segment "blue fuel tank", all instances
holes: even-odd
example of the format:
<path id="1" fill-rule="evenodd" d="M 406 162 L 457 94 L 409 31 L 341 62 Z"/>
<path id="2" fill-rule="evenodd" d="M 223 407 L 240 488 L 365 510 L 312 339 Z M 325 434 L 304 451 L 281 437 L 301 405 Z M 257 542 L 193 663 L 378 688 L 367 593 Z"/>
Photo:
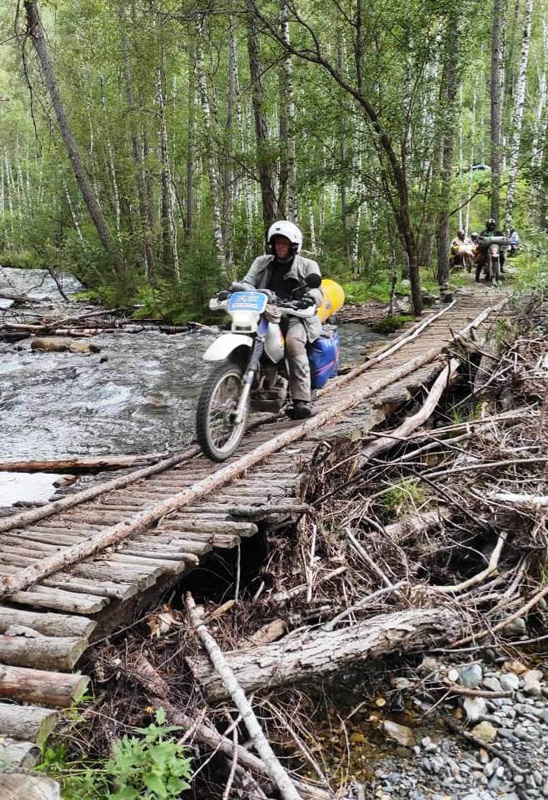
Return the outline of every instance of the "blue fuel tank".
<path id="1" fill-rule="evenodd" d="M 329 379 L 337 374 L 339 363 L 340 341 L 340 337 L 338 332 L 334 326 L 326 326 L 321 336 L 312 343 L 307 345 L 307 349 L 311 372 L 311 385 L 312 389 L 320 389 L 326 384 Z"/>

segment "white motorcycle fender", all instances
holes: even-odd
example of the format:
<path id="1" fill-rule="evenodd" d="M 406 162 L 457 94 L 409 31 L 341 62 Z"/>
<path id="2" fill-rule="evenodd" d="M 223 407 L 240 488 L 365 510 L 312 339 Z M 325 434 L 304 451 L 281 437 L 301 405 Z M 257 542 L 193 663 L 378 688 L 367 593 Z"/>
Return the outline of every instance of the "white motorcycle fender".
<path id="1" fill-rule="evenodd" d="M 251 337 L 240 334 L 227 333 L 221 335 L 211 344 L 203 355 L 204 361 L 222 361 L 227 359 L 233 351 L 239 347 L 244 346 L 251 349 L 253 342 Z"/>

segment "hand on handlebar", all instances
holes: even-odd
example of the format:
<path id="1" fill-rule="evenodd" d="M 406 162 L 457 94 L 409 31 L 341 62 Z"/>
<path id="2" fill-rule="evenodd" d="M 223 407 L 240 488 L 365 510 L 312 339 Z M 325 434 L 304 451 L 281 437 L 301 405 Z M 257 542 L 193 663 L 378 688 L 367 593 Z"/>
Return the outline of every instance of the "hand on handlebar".
<path id="1" fill-rule="evenodd" d="M 300 309 L 305 309 L 315 305 L 315 300 L 310 294 L 306 294 L 302 297 L 295 301 L 295 306 Z"/>

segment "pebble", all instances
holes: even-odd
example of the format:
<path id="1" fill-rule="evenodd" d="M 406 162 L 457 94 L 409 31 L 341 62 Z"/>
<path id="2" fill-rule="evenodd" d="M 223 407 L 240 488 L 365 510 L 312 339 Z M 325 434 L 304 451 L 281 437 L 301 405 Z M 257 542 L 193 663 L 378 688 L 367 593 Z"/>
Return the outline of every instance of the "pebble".
<path id="1" fill-rule="evenodd" d="M 393 755 L 382 759 L 371 783 L 364 782 L 365 796 L 374 800 L 535 800 L 542 797 L 548 800 L 548 683 L 540 669 L 529 669 L 519 661 L 497 661 L 450 666 L 442 661 L 425 658 L 420 672 L 428 674 L 422 687 L 418 687 L 415 674 L 404 688 L 405 678 L 401 678 L 404 701 L 412 707 L 415 718 L 412 729 L 386 719 L 381 724 L 387 737 L 392 737 L 400 746 L 388 743 Z M 462 697 L 458 700 L 453 696 L 445 703 L 437 704 L 438 695 L 432 697 L 431 705 L 422 702 L 434 681 L 445 675 L 468 688 L 481 688 L 491 692 L 510 692 L 511 696 L 503 698 Z M 485 748 L 447 732 L 439 722 L 442 715 L 450 715 L 479 739 L 486 742 Z M 356 800 L 355 792 L 350 792 L 344 800 Z M 416 718 L 428 708 L 430 715 Z M 487 745 L 493 743 L 493 750 L 487 750 Z M 495 755 L 498 749 L 504 760 Z"/>
<path id="2" fill-rule="evenodd" d="M 478 687 L 482 680 L 483 672 L 480 664 L 472 664 L 460 668 L 458 671 L 459 681 L 465 687 L 473 689 Z"/>

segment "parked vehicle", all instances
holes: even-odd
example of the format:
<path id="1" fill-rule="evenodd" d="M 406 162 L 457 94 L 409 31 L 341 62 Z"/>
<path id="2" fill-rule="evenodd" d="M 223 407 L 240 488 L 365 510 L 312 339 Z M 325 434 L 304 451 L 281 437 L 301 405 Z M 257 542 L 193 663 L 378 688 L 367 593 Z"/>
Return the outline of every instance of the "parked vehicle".
<path id="1" fill-rule="evenodd" d="M 320 275 L 312 274 L 307 279 L 307 284 L 295 290 L 291 299 L 282 301 L 265 290 L 249 291 L 248 287 L 234 283 L 230 292 L 222 292 L 209 302 L 210 310 L 227 311 L 231 318 L 231 331 L 222 333 L 204 353 L 203 360 L 216 363 L 202 389 L 197 407 L 196 426 L 197 438 L 203 453 L 213 461 L 222 462 L 233 454 L 241 442 L 250 411 L 280 411 L 288 399 L 288 372 L 285 357 L 285 344 L 281 326 L 282 316 L 289 315 L 306 318 L 318 313 L 323 323 L 342 306 L 344 299 L 343 289 L 333 281 L 321 280 Z M 321 388 L 338 370 L 340 340 L 335 326 L 324 324 L 322 336 L 308 346 L 312 389 Z M 310 288 L 317 288 L 320 284 L 324 290 L 324 302 L 318 310 L 315 306 L 299 307 L 299 298 Z"/>

